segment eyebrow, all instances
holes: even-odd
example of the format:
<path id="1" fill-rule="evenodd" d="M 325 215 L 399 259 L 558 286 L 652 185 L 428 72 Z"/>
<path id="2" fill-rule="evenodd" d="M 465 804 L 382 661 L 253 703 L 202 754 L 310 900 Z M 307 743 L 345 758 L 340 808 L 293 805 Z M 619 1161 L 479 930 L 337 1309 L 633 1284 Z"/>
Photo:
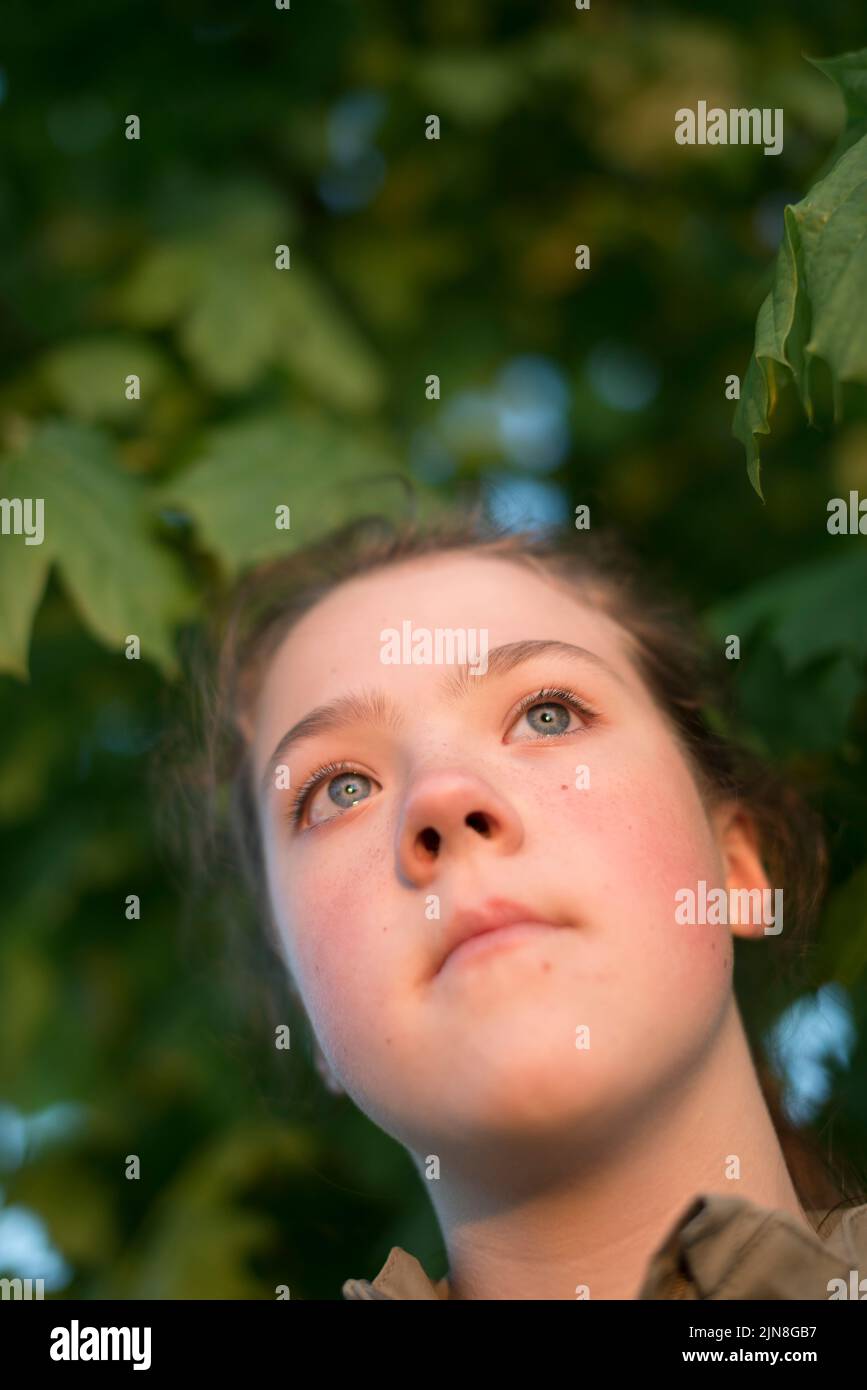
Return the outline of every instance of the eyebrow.
<path id="1" fill-rule="evenodd" d="M 276 767 L 293 747 L 322 733 L 344 729 L 360 723 L 369 723 L 382 728 L 398 729 L 403 723 L 402 715 L 392 698 L 382 690 L 341 696 L 315 708 L 289 729 L 279 741 L 266 764 L 260 784 L 262 794 L 267 793 Z M 558 655 L 599 668 L 626 688 L 627 683 L 621 674 L 602 657 L 588 649 L 557 639 L 529 639 L 500 645 L 487 653 L 487 672 L 471 676 L 469 663 L 458 666 L 454 672 L 445 672 L 438 685 L 449 703 L 456 702 L 472 689 L 477 689 L 489 678 L 503 675 L 541 655 Z"/>

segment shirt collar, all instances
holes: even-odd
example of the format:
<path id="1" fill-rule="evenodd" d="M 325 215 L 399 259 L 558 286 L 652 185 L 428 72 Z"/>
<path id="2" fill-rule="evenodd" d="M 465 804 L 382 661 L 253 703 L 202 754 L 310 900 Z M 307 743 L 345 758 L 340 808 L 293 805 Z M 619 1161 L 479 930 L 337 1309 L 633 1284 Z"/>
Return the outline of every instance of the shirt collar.
<path id="1" fill-rule="evenodd" d="M 650 1258 L 638 1299 L 828 1299 L 828 1282 L 835 1277 L 849 1281 L 850 1269 L 867 1271 L 867 1205 L 806 1212 L 812 1231 L 785 1212 L 763 1208 L 745 1199 L 715 1194 L 699 1194 L 688 1204 Z M 372 1280 L 347 1279 L 341 1291 L 345 1299 L 403 1299 L 448 1300 L 448 1276 L 432 1281 L 417 1258 L 395 1245 L 378 1275 Z"/>

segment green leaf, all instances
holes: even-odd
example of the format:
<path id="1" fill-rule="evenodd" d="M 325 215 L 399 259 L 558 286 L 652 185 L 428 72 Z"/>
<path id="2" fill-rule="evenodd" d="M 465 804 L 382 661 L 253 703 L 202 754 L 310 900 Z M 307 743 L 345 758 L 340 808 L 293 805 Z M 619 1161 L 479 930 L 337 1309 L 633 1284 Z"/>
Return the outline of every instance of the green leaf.
<path id="1" fill-rule="evenodd" d="M 524 95 L 528 83 L 520 62 L 504 51 L 473 51 L 454 49 L 421 56 L 415 64 L 415 83 L 422 96 L 436 101 L 447 114 L 466 124 L 488 124 L 504 118 Z"/>
<path id="2" fill-rule="evenodd" d="M 372 410 L 380 404 L 385 394 L 385 376 L 374 354 L 323 284 L 303 265 L 295 264 L 290 271 L 273 271 L 269 282 L 270 298 L 277 325 L 277 340 L 280 357 L 295 375 L 323 400 L 336 407 L 354 410 Z"/>
<path id="3" fill-rule="evenodd" d="M 340 409 L 367 411 L 377 408 L 385 395 L 386 377 L 377 356 L 332 293 L 297 255 L 291 269 L 278 270 L 274 262 L 274 238 L 253 247 L 223 239 L 188 241 L 152 251 L 114 296 L 113 308 L 137 326 L 152 328 L 175 324 L 181 349 L 208 386 L 218 391 L 239 391 L 252 386 L 268 366 L 283 367 L 320 399 Z"/>
<path id="4" fill-rule="evenodd" d="M 114 311 L 125 321 L 142 328 L 160 328 L 172 323 L 186 310 L 195 297 L 202 277 L 203 260 L 201 247 L 194 243 L 160 245 L 146 253 L 123 284 L 115 290 L 111 301 Z"/>
<path id="5" fill-rule="evenodd" d="M 867 296 L 867 136 L 844 154 L 833 170 L 793 212 L 799 221 L 807 289 L 812 319 L 812 333 L 804 351 L 828 362 L 834 382 L 853 381 L 867 384 L 867 320 L 863 311 Z M 794 368 L 802 395 L 809 396 L 808 382 L 796 357 Z"/>
<path id="6" fill-rule="evenodd" d="M 844 744 L 855 704 L 864 687 L 863 672 L 847 653 L 834 653 L 807 664 L 794 673 L 788 670 L 775 643 L 769 640 L 747 645 L 742 653 L 737 686 L 738 702 L 749 726 L 760 733 L 767 748 L 783 759 L 793 749 L 800 754 L 830 752 Z M 817 710 L 821 710 L 822 718 L 816 718 Z"/>
<path id="7" fill-rule="evenodd" d="M 756 435 L 770 433 L 770 417 L 775 408 L 779 390 L 776 362 L 786 366 L 784 343 L 787 330 L 786 303 L 792 299 L 784 278 L 778 274 L 776 283 L 759 310 L 753 354 L 747 369 L 739 402 L 735 412 L 733 431 L 747 449 L 748 473 L 752 485 L 764 501 L 760 477 L 760 455 Z"/>
<path id="8" fill-rule="evenodd" d="M 29 721 L 8 739 L 0 757 L 0 824 L 24 820 L 40 808 L 52 777 L 66 750 L 64 734 L 57 721 L 37 718 L 34 712 Z M 26 659 L 23 668 L 15 673 L 27 679 Z"/>
<path id="9" fill-rule="evenodd" d="M 709 627 L 720 639 L 732 633 L 739 635 L 743 642 L 759 624 L 768 623 L 775 642 L 791 671 L 821 657 L 846 652 L 856 662 L 867 656 L 867 553 L 855 549 L 834 559 L 793 568 L 713 607 L 705 616 Z"/>
<path id="10" fill-rule="evenodd" d="M 163 487 L 160 500 L 187 511 L 197 524 L 204 544 L 231 570 L 293 549 L 360 511 L 371 512 L 402 504 L 406 495 L 402 482 L 407 474 L 378 442 L 365 443 L 357 434 L 327 423 L 317 415 L 262 415 L 216 429 L 209 435 L 197 460 Z M 276 529 L 277 506 L 290 507 L 290 530 Z"/>
<path id="11" fill-rule="evenodd" d="M 277 325 L 273 298 L 278 271 L 232 264 L 211 252 L 202 266 L 198 291 L 180 327 L 179 340 L 183 352 L 193 362 L 208 385 L 218 391 L 238 391 L 253 383 L 277 354 Z"/>
<path id="12" fill-rule="evenodd" d="M 6 939 L 0 948 L 0 1072 L 3 1083 L 4 1102 L 14 1101 L 15 1078 L 21 1078 L 37 1047 L 39 1037 L 54 1009 L 58 1008 L 60 991 L 57 964 L 43 951 L 35 948 L 32 942 L 16 942 Z"/>
<path id="13" fill-rule="evenodd" d="M 191 1155 L 186 1166 L 174 1175 L 148 1213 L 148 1221 L 138 1235 L 134 1246 L 125 1252 L 96 1296 L 139 1298 L 199 1298 L 274 1299 L 274 1292 L 252 1268 L 256 1257 L 263 1257 L 277 1240 L 278 1232 L 274 1216 L 251 1208 L 248 1192 L 275 1175 L 304 1172 L 317 1155 L 317 1144 L 305 1131 L 261 1122 L 219 1135 Z"/>
<path id="14" fill-rule="evenodd" d="M 28 680 L 28 660 L 30 636 L 34 616 L 43 594 L 50 567 L 50 558 L 44 545 L 26 546 L 23 536 L 0 535 L 0 670 Z M 0 461 L 0 495 L 9 498 L 23 495 L 11 490 L 8 476 Z"/>
<path id="15" fill-rule="evenodd" d="M 126 423 L 147 404 L 166 377 L 166 363 L 162 355 L 146 340 L 127 334 L 116 334 L 68 343 L 51 352 L 40 364 L 39 372 L 55 403 L 71 415 L 87 421 L 105 420 L 114 423 Z M 131 374 L 139 375 L 141 382 L 141 402 L 127 399 L 125 393 L 125 378 Z"/>
<path id="16" fill-rule="evenodd" d="M 848 124 L 867 117 L 867 47 L 859 50 L 824 59 L 812 58 L 805 54 L 807 61 L 831 78 L 842 92 L 846 105 Z"/>
<path id="17" fill-rule="evenodd" d="M 847 149 L 800 203 L 785 208 L 785 235 L 778 254 L 773 288 L 759 310 L 753 351 L 733 421 L 732 432 L 745 446 L 750 481 L 761 497 L 759 434 L 767 436 L 781 385 L 793 380 L 809 422 L 814 423 L 815 405 L 811 388 L 811 368 L 817 357 L 829 367 L 835 403 L 835 422 L 840 418 L 841 384 L 845 381 L 867 384 L 867 318 L 862 311 L 867 291 L 867 138 L 865 134 Z M 863 84 L 867 81 L 867 49 L 845 56 L 846 81 L 851 94 L 852 110 L 860 110 Z"/>
<path id="18" fill-rule="evenodd" d="M 49 1154 L 32 1161 L 17 1172 L 10 1195 L 38 1213 L 45 1222 L 52 1241 L 71 1264 L 98 1264 L 112 1258 L 119 1243 L 117 1226 L 119 1202 L 109 1199 L 99 1173 L 87 1161 L 89 1155 L 71 1154 L 68 1150 Z"/>
<path id="19" fill-rule="evenodd" d="M 41 546 L 25 546 L 23 536 L 0 537 L 4 584 L 0 626 L 0 669 L 21 675 L 31 622 L 49 563 L 57 564 L 63 583 L 86 625 L 99 640 L 120 652 L 127 635 L 140 636 L 143 657 L 154 661 L 167 673 L 177 669 L 171 639 L 171 623 L 188 612 L 190 597 L 173 557 L 151 538 L 142 485 L 119 469 L 114 448 L 106 436 L 92 427 L 52 421 L 37 428 L 25 447 L 0 461 L 0 496 L 44 499 L 44 538 Z"/>
<path id="20" fill-rule="evenodd" d="M 241 252 L 257 252 L 259 248 L 288 240 L 297 231 L 299 220 L 294 200 L 289 196 L 285 178 L 277 182 L 239 171 L 234 167 L 207 172 L 185 162 L 183 169 L 176 168 L 162 181 L 155 203 L 160 221 L 173 241 L 194 240 L 202 244 L 211 244 Z"/>
<path id="21" fill-rule="evenodd" d="M 828 980 L 832 979 L 850 988 L 857 984 L 867 968 L 867 864 L 863 864 L 834 893 L 828 904 L 818 937 L 817 958 L 815 964 L 816 979 Z"/>
<path id="22" fill-rule="evenodd" d="M 867 133 L 867 48 L 825 59 L 812 58 L 807 55 L 803 55 L 811 64 L 826 75 L 837 85 L 844 99 L 846 110 L 846 127 L 830 157 L 829 166 L 835 162 L 845 150 Z"/>

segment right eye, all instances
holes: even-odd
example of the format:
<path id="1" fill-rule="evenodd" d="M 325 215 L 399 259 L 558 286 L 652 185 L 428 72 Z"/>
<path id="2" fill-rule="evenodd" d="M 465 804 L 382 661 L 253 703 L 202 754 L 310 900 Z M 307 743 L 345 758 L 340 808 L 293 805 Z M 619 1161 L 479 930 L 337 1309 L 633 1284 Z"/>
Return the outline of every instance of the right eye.
<path id="1" fill-rule="evenodd" d="M 337 767 L 332 764 L 318 770 L 311 775 L 300 789 L 293 804 L 292 817 L 293 823 L 298 827 L 304 820 L 310 828 L 335 818 L 355 805 L 371 796 L 374 788 L 380 786 L 373 779 L 355 769 Z"/>

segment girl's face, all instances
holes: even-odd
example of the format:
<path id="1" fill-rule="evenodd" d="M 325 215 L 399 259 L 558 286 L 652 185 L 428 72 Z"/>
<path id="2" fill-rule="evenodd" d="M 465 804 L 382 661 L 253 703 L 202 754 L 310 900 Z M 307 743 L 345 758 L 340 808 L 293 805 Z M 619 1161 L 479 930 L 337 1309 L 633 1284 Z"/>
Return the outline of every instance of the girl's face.
<path id="1" fill-rule="evenodd" d="M 654 1104 L 712 1045 L 731 997 L 731 927 L 675 923 L 676 891 L 727 886 L 726 861 L 684 756 L 630 661 L 622 629 L 566 588 L 507 560 L 458 552 L 404 563 L 344 584 L 310 610 L 285 639 L 267 670 L 251 729 L 270 894 L 286 955 L 323 1052 L 341 1085 L 375 1122 L 418 1155 L 510 1139 L 534 1142 L 570 1131 L 586 1140 Z M 402 630 L 407 619 L 413 631 L 466 633 L 471 659 L 487 646 L 487 673 L 465 673 L 455 664 L 385 663 L 384 629 Z M 447 955 L 466 932 L 509 918 L 532 916 L 549 925 L 500 933 Z M 336 762 L 307 795 L 295 824 L 292 803 L 312 774 Z"/>

